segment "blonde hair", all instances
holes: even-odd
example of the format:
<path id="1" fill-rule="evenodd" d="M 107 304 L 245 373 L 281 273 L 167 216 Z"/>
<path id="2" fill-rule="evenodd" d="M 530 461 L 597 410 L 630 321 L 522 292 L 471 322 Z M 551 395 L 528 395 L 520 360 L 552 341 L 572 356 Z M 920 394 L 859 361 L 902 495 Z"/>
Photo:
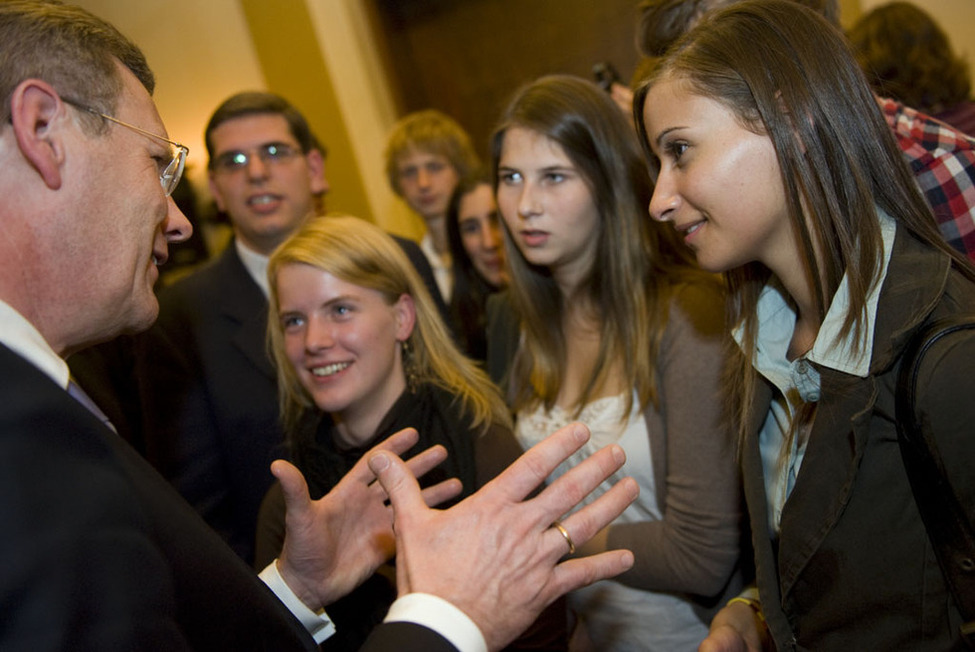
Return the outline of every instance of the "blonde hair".
<path id="1" fill-rule="evenodd" d="M 429 109 L 409 114 L 396 123 L 388 136 L 385 154 L 386 172 L 390 185 L 398 196 L 403 195 L 399 180 L 398 164 L 401 157 L 415 150 L 436 154 L 445 157 L 456 172 L 459 178 L 468 177 L 480 167 L 480 162 L 467 132 L 453 119 L 437 110 Z"/>
<path id="2" fill-rule="evenodd" d="M 268 342 L 279 380 L 279 399 L 283 423 L 290 437 L 306 412 L 317 409 L 285 353 L 283 331 L 280 319 L 277 277 L 282 267 L 292 264 L 305 264 L 326 272 L 346 282 L 379 292 L 391 306 L 403 295 L 412 297 L 416 310 L 416 324 L 406 343 L 412 352 L 410 362 L 404 361 L 418 383 L 430 382 L 453 394 L 472 419 L 472 426 L 487 428 L 494 423 L 510 425 L 510 415 L 497 389 L 479 368 L 462 354 L 453 341 L 427 289 L 402 250 L 391 237 L 375 225 L 357 218 L 345 216 L 312 217 L 271 255 L 268 268 L 270 292 Z"/>

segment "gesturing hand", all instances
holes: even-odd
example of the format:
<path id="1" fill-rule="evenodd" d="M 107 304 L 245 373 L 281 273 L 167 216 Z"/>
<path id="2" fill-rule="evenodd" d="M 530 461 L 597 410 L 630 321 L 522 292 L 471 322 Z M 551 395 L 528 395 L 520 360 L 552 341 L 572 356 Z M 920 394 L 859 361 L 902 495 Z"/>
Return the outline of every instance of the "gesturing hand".
<path id="1" fill-rule="evenodd" d="M 312 610 L 326 606 L 348 593 L 373 574 L 380 564 L 391 558 L 395 551 L 395 540 L 392 530 L 393 516 L 391 507 L 385 503 L 386 493 L 368 466 L 367 459 L 375 452 L 383 449 L 399 455 L 416 444 L 418 437 L 416 430 L 405 429 L 384 440 L 365 455 L 330 492 L 315 502 L 310 499 L 306 482 L 300 471 L 290 463 L 278 459 L 272 464 L 271 470 L 281 483 L 286 505 L 286 533 L 282 552 L 277 562 L 281 576 L 298 597 Z M 405 470 L 414 480 L 439 464 L 448 456 L 443 446 L 435 446 L 409 459 Z M 424 490 L 419 498 L 432 506 L 454 497 L 462 490 L 459 480 L 451 479 Z"/>
<path id="2" fill-rule="evenodd" d="M 631 568 L 634 559 L 631 551 L 619 550 L 559 562 L 568 553 L 567 537 L 551 525 L 624 464 L 625 456 L 619 445 L 608 446 L 580 463 L 529 501 L 524 498 L 540 485 L 556 467 L 586 442 L 590 431 L 579 423 L 564 427 L 525 453 L 501 474 L 476 493 L 448 510 L 431 510 L 425 505 L 418 485 L 406 466 L 394 455 L 381 451 L 370 455 L 369 464 L 388 493 L 394 509 L 397 555 L 397 579 L 399 594 L 422 592 L 442 597 L 466 613 L 478 625 L 490 649 L 500 649 L 523 631 L 547 605 L 564 593 Z M 581 545 L 620 514 L 638 496 L 639 488 L 633 478 L 625 478 L 595 501 L 560 522 L 574 545 Z"/>

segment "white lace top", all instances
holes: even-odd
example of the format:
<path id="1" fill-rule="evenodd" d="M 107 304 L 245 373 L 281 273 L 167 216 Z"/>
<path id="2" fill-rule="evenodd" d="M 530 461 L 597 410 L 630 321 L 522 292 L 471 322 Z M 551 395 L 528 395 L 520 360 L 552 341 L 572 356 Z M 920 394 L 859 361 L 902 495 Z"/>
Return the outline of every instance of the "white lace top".
<path id="1" fill-rule="evenodd" d="M 694 651 L 707 634 L 707 627 L 694 613 L 689 603 L 681 596 L 634 589 L 613 581 L 603 581 L 569 594 L 569 605 L 583 621 L 595 648 L 603 652 L 640 652 L 656 650 L 668 652 Z M 576 464 L 606 445 L 617 442 L 624 450 L 627 457 L 625 465 L 592 493 L 582 504 L 592 502 L 615 482 L 625 476 L 633 477 L 640 486 L 640 496 L 615 522 L 631 522 L 661 520 L 661 508 L 657 503 L 649 436 L 646 422 L 635 397 L 632 412 L 624 420 L 625 396 L 619 395 L 595 400 L 584 407 L 578 418 L 574 419 L 572 413 L 557 406 L 547 413 L 542 405 L 531 411 L 523 410 L 517 414 L 515 433 L 522 446 L 527 448 L 541 441 L 557 429 L 574 421 L 581 421 L 590 428 L 592 436 L 584 446 L 555 470 L 549 480 L 554 480 Z M 634 555 L 653 554 L 653 550 L 634 550 Z"/>

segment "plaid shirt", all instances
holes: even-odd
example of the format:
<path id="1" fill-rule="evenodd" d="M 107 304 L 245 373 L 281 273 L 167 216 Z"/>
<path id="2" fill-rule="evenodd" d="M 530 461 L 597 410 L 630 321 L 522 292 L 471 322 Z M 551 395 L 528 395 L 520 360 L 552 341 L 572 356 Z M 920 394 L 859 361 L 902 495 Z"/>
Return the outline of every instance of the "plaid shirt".
<path id="1" fill-rule="evenodd" d="M 975 141 L 947 125 L 890 99 L 877 98 L 886 120 L 894 132 L 899 145 L 906 158 L 927 201 L 933 210 L 943 236 L 949 244 L 975 262 Z"/>

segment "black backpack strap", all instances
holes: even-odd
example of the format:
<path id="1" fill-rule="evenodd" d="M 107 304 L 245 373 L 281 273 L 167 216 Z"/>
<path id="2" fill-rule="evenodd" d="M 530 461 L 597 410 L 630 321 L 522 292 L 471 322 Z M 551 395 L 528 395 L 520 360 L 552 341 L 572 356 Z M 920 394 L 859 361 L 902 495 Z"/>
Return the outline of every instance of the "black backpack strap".
<path id="1" fill-rule="evenodd" d="M 918 508 L 947 583 L 965 622 L 962 627 L 962 635 L 971 647 L 975 648 L 975 533 L 946 476 L 936 441 L 932 433 L 924 431 L 916 413 L 917 380 L 922 358 L 935 343 L 958 330 L 975 329 L 975 315 L 952 317 L 935 321 L 918 332 L 907 345 L 902 362 L 896 390 L 896 419 L 901 452 Z"/>

